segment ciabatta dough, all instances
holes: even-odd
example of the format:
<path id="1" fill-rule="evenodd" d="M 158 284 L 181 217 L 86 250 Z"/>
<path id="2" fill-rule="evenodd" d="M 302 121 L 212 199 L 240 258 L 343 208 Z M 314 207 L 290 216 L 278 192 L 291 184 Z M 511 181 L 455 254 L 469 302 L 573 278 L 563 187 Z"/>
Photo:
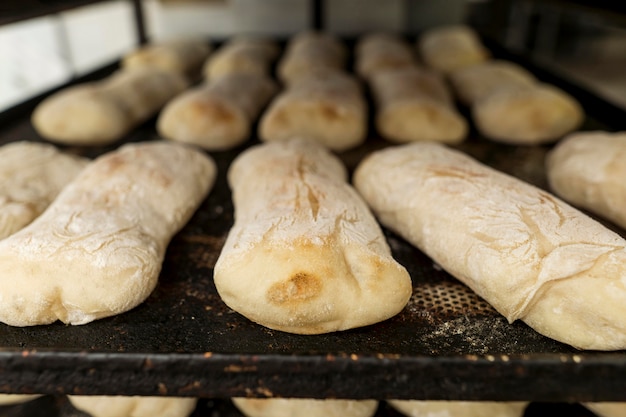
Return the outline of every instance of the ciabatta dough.
<path id="1" fill-rule="evenodd" d="M 177 73 L 186 77 L 191 83 L 198 78 L 203 64 L 212 51 L 211 45 L 202 39 L 172 39 L 174 40 L 163 41 L 142 46 L 126 54 L 121 61 L 122 68 L 154 68 Z"/>
<path id="2" fill-rule="evenodd" d="M 232 399 L 233 404 L 247 417 L 372 417 L 375 413 L 379 402 L 375 400 L 352 400 L 328 399 L 273 398 L 262 399 L 237 397 Z"/>
<path id="3" fill-rule="evenodd" d="M 215 266 L 214 279 L 218 292 L 227 305 L 251 320 L 270 328 L 298 334 L 317 334 L 364 326 L 388 319 L 403 309 L 411 294 L 411 280 L 406 270 L 393 259 L 381 229 L 363 201 L 346 181 L 347 173 L 341 161 L 318 144 L 301 140 L 257 145 L 239 155 L 232 164 L 227 178 L 233 191 L 235 221 Z"/>
<path id="4" fill-rule="evenodd" d="M 53 145 L 34 142 L 22 141 L 6 144 L 0 148 L 0 181 L 2 185 L 0 192 L 0 239 L 7 237 L 28 224 L 43 212 L 54 199 L 65 185 L 71 181 L 84 167 L 88 163 L 88 159 L 58 151 Z"/>
<path id="5" fill-rule="evenodd" d="M 279 54 L 278 46 L 273 42 L 263 39 L 237 37 L 231 40 L 221 47 L 206 60 L 204 67 L 203 72 L 206 79 L 213 80 L 225 75 L 236 73 L 254 74 L 260 76 L 270 76 L 272 64 Z"/>
<path id="6" fill-rule="evenodd" d="M 469 106 L 475 104 L 500 90 L 518 86 L 525 87 L 532 87 L 538 83 L 537 79 L 531 73 L 521 66 L 509 61 L 501 60 L 489 60 L 482 63 L 463 68 L 456 70 L 449 74 L 449 79 L 457 96 L 462 103 Z"/>
<path id="7" fill-rule="evenodd" d="M 437 141 L 445 143 L 458 143 L 464 140 L 467 134 L 468 128 L 465 118 L 455 109 L 450 92 L 443 80 L 438 74 L 415 67 L 408 67 L 398 69 L 379 72 L 370 77 L 370 88 L 376 104 L 376 128 L 383 138 L 396 143 L 403 143 L 417 141 Z"/>
<path id="8" fill-rule="evenodd" d="M 354 177 L 355 185 L 383 224 L 392 229 L 423 251 L 449 273 L 470 287 L 510 321 L 521 319 L 541 334 L 581 349 L 617 350 L 626 348 L 626 290 L 622 282 L 626 279 L 626 240 L 552 195 L 526 183 L 485 166 L 462 153 L 434 143 L 416 143 L 375 152 L 358 166 Z"/>
<path id="9" fill-rule="evenodd" d="M 281 82 L 287 85 L 298 80 L 300 77 L 309 75 L 311 71 L 327 70 L 338 71 L 342 71 L 346 65 L 347 55 L 347 49 L 343 43 L 331 34 L 324 32 L 307 31 L 298 34 L 291 39 L 288 43 L 285 51 L 277 65 L 277 75 Z"/>
<path id="10" fill-rule="evenodd" d="M 209 191 L 215 177 L 215 164 L 200 151 L 170 143 L 151 142 L 126 145 L 93 161 L 70 183 L 64 188 L 48 209 L 29 225 L 0 242 L 0 321 L 13 326 L 26 326 L 51 323 L 58 320 L 71 324 L 84 324 L 97 319 L 125 312 L 144 301 L 156 285 L 165 251 L 171 237 L 183 227 Z"/>
<path id="11" fill-rule="evenodd" d="M 580 132 L 572 134 L 558 143 L 554 149 L 550 152 L 546 160 L 547 176 L 551 189 L 562 198 L 570 203 L 606 218 L 626 229 L 626 133 L 592 132 Z"/>
<path id="12" fill-rule="evenodd" d="M 490 58 L 491 54 L 489 50 L 485 47 L 477 34 L 471 27 L 463 25 L 445 25 L 426 30 L 417 40 L 417 45 L 419 53 L 422 59 L 429 67 L 442 73 L 447 74 L 462 67 L 466 67 L 483 62 Z"/>
<path id="13" fill-rule="evenodd" d="M 93 417 L 187 417 L 196 409 L 197 398 L 168 397 L 114 396 L 84 396 L 68 395 L 68 399 L 75 408 L 89 414 Z"/>
<path id="14" fill-rule="evenodd" d="M 393 69 L 403 68 L 417 65 L 415 53 L 408 42 L 396 35 L 385 33 L 371 33 L 361 38 L 358 42 L 355 48 L 355 70 L 360 77 L 367 79 L 378 72 Z"/>
<path id="15" fill-rule="evenodd" d="M 477 127 L 481 134 L 496 141 L 513 144 L 530 145 L 554 142 L 578 127 L 584 119 L 584 113 L 578 102 L 570 95 L 551 85 L 539 83 L 530 73 L 512 62 L 501 61 L 490 61 L 454 71 L 450 76 L 451 81 L 457 94 L 463 102 L 471 107 L 472 116 Z"/>
<path id="16" fill-rule="evenodd" d="M 528 403 L 524 402 L 499 402 L 477 401 L 426 401 L 404 400 L 389 400 L 388 403 L 394 408 L 409 417 L 522 417 L 526 408 Z"/>
<path id="17" fill-rule="evenodd" d="M 51 141 L 65 144 L 82 145 L 102 145 L 114 142 L 120 139 L 138 125 L 154 115 L 168 101 L 187 87 L 185 79 L 179 74 L 151 68 L 118 71 L 104 80 L 82 84 L 65 89 L 47 98 L 36 107 L 32 116 L 32 124 L 40 135 Z"/>
<path id="18" fill-rule="evenodd" d="M 626 416 L 626 402 L 594 402 L 592 403 L 583 403 L 584 406 L 590 410 L 599 417 L 622 417 Z"/>
<path id="19" fill-rule="evenodd" d="M 333 151 L 341 151 L 356 147 L 364 142 L 366 138 L 368 124 L 367 119 L 368 113 L 367 104 L 361 87 L 354 77 L 347 74 L 336 72 L 310 72 L 306 76 L 302 75 L 272 101 L 262 116 L 259 125 L 259 138 L 265 142 L 289 140 L 295 136 L 306 138 L 319 143 Z"/>
<path id="20" fill-rule="evenodd" d="M 168 103 L 160 114 L 157 123 L 157 130 L 162 137 L 176 141 L 193 144 L 208 150 L 224 150 L 232 148 L 250 139 L 251 129 L 258 116 L 278 89 L 277 85 L 265 75 L 234 73 L 219 77 L 201 86 L 184 92 Z"/>

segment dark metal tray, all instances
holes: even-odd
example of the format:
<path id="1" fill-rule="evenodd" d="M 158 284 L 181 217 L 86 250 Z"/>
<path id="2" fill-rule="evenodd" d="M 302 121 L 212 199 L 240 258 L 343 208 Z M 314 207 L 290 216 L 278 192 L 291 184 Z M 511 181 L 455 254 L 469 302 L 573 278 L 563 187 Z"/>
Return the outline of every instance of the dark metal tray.
<path id="1" fill-rule="evenodd" d="M 170 243 L 158 287 L 145 303 L 127 313 L 81 326 L 52 325 L 24 328 L 0 326 L 0 392 L 21 393 L 192 396 L 223 399 L 235 396 L 275 396 L 366 399 L 518 400 L 556 402 L 599 401 L 626 401 L 626 352 L 600 352 L 580 351 L 539 335 L 520 321 L 510 324 L 475 294 L 434 265 L 432 261 L 395 234 L 385 231 L 395 258 L 408 268 L 414 283 L 414 295 L 405 309 L 392 319 L 368 327 L 324 335 L 302 336 L 270 330 L 251 322 L 226 307 L 217 295 L 212 279 L 212 270 L 233 220 L 233 209 L 225 176 L 230 163 L 244 149 L 210 153 L 220 167 L 216 186 L 188 224 Z M 486 163 L 539 186 L 546 187 L 543 159 L 550 146 L 520 147 L 491 143 L 474 133 L 460 148 Z M 39 140 L 26 115 L 1 119 L 0 144 L 18 140 Z M 340 155 L 350 170 L 368 153 L 389 144 L 372 136 L 365 145 Z M 128 136 L 125 141 L 157 140 L 153 119 Z M 620 127 L 602 118 L 602 110 L 597 118 L 589 117 L 583 129 L 614 129 Z M 121 144 L 100 148 L 65 147 L 67 151 L 94 157 Z"/>

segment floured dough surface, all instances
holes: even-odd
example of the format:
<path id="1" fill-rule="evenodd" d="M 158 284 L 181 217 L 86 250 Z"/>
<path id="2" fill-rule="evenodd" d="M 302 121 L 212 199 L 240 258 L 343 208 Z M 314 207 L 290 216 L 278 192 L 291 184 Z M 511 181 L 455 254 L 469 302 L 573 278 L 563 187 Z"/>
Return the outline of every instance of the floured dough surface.
<path id="1" fill-rule="evenodd" d="M 228 176 L 232 190 L 235 209 L 235 222 L 215 266 L 214 279 L 218 292 L 226 304 L 251 320 L 273 329 L 302 334 L 317 334 L 368 325 L 388 319 L 403 309 L 412 293 L 411 280 L 406 270 L 393 259 L 381 229 L 363 201 L 346 181 L 346 170 L 340 160 L 319 145 L 301 140 L 293 140 L 256 146 L 242 153 L 232 164 Z"/>
<path id="2" fill-rule="evenodd" d="M 52 145 L 43 143 L 22 141 L 8 144 L 0 147 L 0 181 L 2 185 L 0 192 L 0 239 L 5 238 L 28 224 L 45 210 L 65 185 L 71 181 L 82 169 L 88 163 L 88 159 L 64 153 Z"/>
<path id="3" fill-rule="evenodd" d="M 409 417 L 523 417 L 527 402 L 495 402 L 473 401 L 425 401 L 403 400 L 391 400 L 387 402 L 394 408 Z"/>
<path id="4" fill-rule="evenodd" d="M 70 395 L 68 397 L 73 406 L 78 409 L 88 413 L 93 417 L 187 417 L 193 412 L 197 403 L 197 398 L 167 397 L 113 396 L 82 396 Z"/>
<path id="5" fill-rule="evenodd" d="M 550 186 L 561 197 L 572 204 L 590 211 L 612 221 L 626 230 L 626 133 L 599 132 L 581 132 L 572 134 L 558 143 L 556 147 L 551 151 L 546 160 L 547 175 Z"/>
<path id="6" fill-rule="evenodd" d="M 43 214 L 26 227 L 0 242 L 0 321 L 14 326 L 25 326 L 51 323 L 57 320 L 72 324 L 82 324 L 129 310 L 139 304 L 150 294 L 157 282 L 165 250 L 172 236 L 185 224 L 209 191 L 215 176 L 215 164 L 200 151 L 181 145 L 157 142 L 126 145 L 91 162 L 59 195 Z"/>
<path id="7" fill-rule="evenodd" d="M 592 403 L 583 403 L 584 406 L 590 410 L 599 417 L 622 417 L 626 416 L 626 402 L 594 402 Z"/>
<path id="8" fill-rule="evenodd" d="M 616 350 L 626 348 L 626 241 L 602 225 L 550 194 L 481 164 L 458 151 L 434 143 L 418 143 L 379 151 L 366 158 L 357 169 L 354 178 L 356 187 L 384 224 L 397 232 L 428 255 L 448 272 L 469 286 L 511 321 L 522 319 L 541 334 L 582 349 Z"/>
<path id="9" fill-rule="evenodd" d="M 238 397 L 231 399 L 235 406 L 247 417 L 372 417 L 376 412 L 378 405 L 378 401 L 374 400 L 354 400 L 320 399 L 280 398 L 271 398 L 263 399 Z"/>

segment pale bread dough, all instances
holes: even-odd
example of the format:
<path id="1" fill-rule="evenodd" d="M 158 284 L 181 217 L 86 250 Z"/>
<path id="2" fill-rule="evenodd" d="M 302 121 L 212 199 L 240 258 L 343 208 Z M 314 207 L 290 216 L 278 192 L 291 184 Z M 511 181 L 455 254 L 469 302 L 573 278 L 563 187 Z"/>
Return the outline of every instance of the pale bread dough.
<path id="1" fill-rule="evenodd" d="M 197 398 L 170 397 L 112 396 L 86 396 L 68 395 L 68 399 L 74 407 L 84 412 L 88 413 L 93 417 L 187 417 L 196 409 Z"/>
<path id="2" fill-rule="evenodd" d="M 510 321 L 521 319 L 541 334 L 581 349 L 618 350 L 626 348 L 626 289 L 622 283 L 626 278 L 626 240 L 549 193 L 483 165 L 462 153 L 434 143 L 417 143 L 387 149 L 371 154 L 358 167 L 354 176 L 355 185 L 383 224 L 395 231 L 424 252 L 446 271 L 470 287 Z"/>
<path id="3" fill-rule="evenodd" d="M 3 283 L 0 293 L 0 321 L 15 326 L 46 324 L 59 320 L 71 324 L 84 324 L 100 318 L 128 311 L 146 299 L 156 285 L 166 248 L 173 235 L 185 225 L 213 184 L 216 168 L 212 160 L 197 150 L 172 143 L 150 142 L 126 145 L 93 161 L 70 183 L 64 188 L 48 209 L 29 225 L 0 242 L 0 279 Z"/>
<path id="4" fill-rule="evenodd" d="M 428 67 L 446 74 L 458 69 L 483 62 L 490 58 L 491 54 L 483 44 L 476 32 L 471 27 L 464 25 L 442 25 L 424 31 L 417 39 L 417 46 L 420 56 Z"/>
<path id="5" fill-rule="evenodd" d="M 378 405 L 378 401 L 374 400 L 352 400 L 330 399 L 311 399 L 289 398 L 262 398 L 264 399 L 238 397 L 232 399 L 233 404 L 247 417 L 372 417 L 376 412 Z"/>
<path id="6" fill-rule="evenodd" d="M 499 402 L 477 401 L 426 401 L 404 400 L 389 400 L 388 403 L 394 408 L 409 417 L 522 417 L 528 402 Z"/>
<path id="7" fill-rule="evenodd" d="M 595 132 L 579 132 L 570 135 L 558 143 L 554 149 L 549 153 L 546 160 L 547 176 L 551 189 L 562 198 L 572 204 L 585 209 L 609 220 L 626 229 L 626 133 L 622 132 L 614 133 L 597 131 Z"/>
<path id="8" fill-rule="evenodd" d="M 233 192 L 235 222 L 214 268 L 214 281 L 219 294 L 227 305 L 251 320 L 270 328 L 298 334 L 318 334 L 369 325 L 392 317 L 404 308 L 412 292 L 411 280 L 406 270 L 393 259 L 382 231 L 360 197 L 346 182 L 346 170 L 340 160 L 317 144 L 301 140 L 294 140 L 256 146 L 243 152 L 230 167 L 228 180 Z"/>
<path id="9" fill-rule="evenodd" d="M 371 33 L 360 38 L 355 48 L 355 71 L 362 78 L 367 79 L 378 72 L 387 70 L 403 68 L 417 65 L 415 52 L 409 43 L 397 35 L 382 32 L 380 33 Z"/>
<path id="10" fill-rule="evenodd" d="M 205 78 L 211 81 L 226 75 L 237 73 L 241 73 L 262 76 L 270 76 L 272 64 L 279 54 L 278 46 L 273 42 L 268 40 L 262 39 L 243 37 L 237 37 L 230 40 L 209 57 L 204 64 L 203 73 Z"/>
<path id="11" fill-rule="evenodd" d="M 594 402 L 592 403 L 583 403 L 584 406 L 590 410 L 599 417 L 626 417 L 626 402 Z"/>
<path id="12" fill-rule="evenodd" d="M 43 212 L 63 188 L 68 183 L 85 167 L 89 160 L 81 157 L 62 152 L 52 145 L 35 142 L 21 141 L 7 144 L 0 148 L 0 179 L 2 186 L 0 193 L 0 239 L 7 237 L 27 225 Z"/>

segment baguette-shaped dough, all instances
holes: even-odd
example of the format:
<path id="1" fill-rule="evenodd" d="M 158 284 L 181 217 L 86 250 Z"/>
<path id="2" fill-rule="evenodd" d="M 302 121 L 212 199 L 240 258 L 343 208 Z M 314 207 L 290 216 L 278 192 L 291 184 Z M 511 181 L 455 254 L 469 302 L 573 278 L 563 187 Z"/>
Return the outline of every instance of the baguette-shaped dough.
<path id="1" fill-rule="evenodd" d="M 388 403 L 394 408 L 409 417 L 522 417 L 528 404 L 527 402 L 499 402 L 477 401 L 426 401 L 404 400 L 389 400 Z"/>
<path id="2" fill-rule="evenodd" d="M 171 143 L 152 142 L 126 145 L 93 161 L 69 184 L 65 187 L 46 211 L 26 227 L 0 242 L 0 321 L 15 326 L 46 324 L 59 320 L 71 324 L 84 324 L 94 320 L 128 311 L 146 299 L 156 285 L 166 248 L 171 238 L 188 220 L 209 191 L 215 176 L 215 164 L 200 151 Z"/>
<path id="3" fill-rule="evenodd" d="M 375 400 L 354 400 L 332 399 L 312 399 L 290 398 L 248 398 L 238 397 L 232 399 L 233 404 L 247 417 L 372 417 L 375 413 L 379 402 Z"/>
<path id="4" fill-rule="evenodd" d="M 358 146 L 365 141 L 367 133 L 367 105 L 361 86 L 352 76 L 343 73 L 322 71 L 321 73 L 310 73 L 306 76 L 302 76 L 274 99 L 262 116 L 259 125 L 259 137 L 264 141 L 285 141 L 297 136 L 315 141 L 334 151 L 342 151 Z"/>
<path id="5" fill-rule="evenodd" d="M 307 31 L 294 36 L 289 42 L 283 55 L 279 61 L 277 67 L 277 73 L 278 77 L 284 84 L 288 85 L 298 80 L 300 77 L 307 76 L 312 72 L 323 70 L 342 71 L 346 65 L 347 55 L 347 49 L 344 44 L 331 34 L 324 32 Z"/>
<path id="6" fill-rule="evenodd" d="M 23 141 L 7 144 L 0 148 L 0 181 L 2 185 L 0 192 L 0 239 L 7 237 L 28 224 L 43 212 L 54 199 L 66 184 L 70 182 L 83 168 L 88 163 L 88 159 L 62 152 L 49 144 Z"/>
<path id="7" fill-rule="evenodd" d="M 170 397 L 112 396 L 84 396 L 68 395 L 68 398 L 72 405 L 79 410 L 87 413 L 94 417 L 187 417 L 193 412 L 197 403 L 197 398 Z"/>
<path id="8" fill-rule="evenodd" d="M 503 89 L 514 87 L 531 87 L 537 84 L 537 79 L 528 71 L 524 68 L 512 62 L 501 60 L 490 60 L 485 62 L 456 70 L 449 74 L 449 78 L 455 92 L 460 101 L 466 105 L 470 106 Z"/>
<path id="9" fill-rule="evenodd" d="M 160 114 L 157 123 L 158 132 L 164 138 L 196 145 L 208 150 L 226 150 L 239 145 L 249 139 L 252 126 L 265 106 L 278 90 L 277 86 L 271 79 L 264 75 L 241 73 L 235 73 L 222 76 L 199 87 L 184 92 L 168 103 Z"/>
<path id="10" fill-rule="evenodd" d="M 191 82 L 198 78 L 203 64 L 212 51 L 211 45 L 205 41 L 200 39 L 177 39 L 144 45 L 126 54 L 121 61 L 122 68 L 155 68 L 167 71 L 175 72 L 186 77 Z"/>
<path id="11" fill-rule="evenodd" d="M 235 38 L 230 41 L 221 47 L 206 60 L 203 71 L 205 79 L 213 80 L 225 75 L 236 73 L 241 73 L 252 74 L 262 76 L 270 76 L 272 63 L 277 58 L 279 51 L 278 47 L 275 43 L 268 40 L 251 38 Z"/>
<path id="12" fill-rule="evenodd" d="M 300 334 L 317 334 L 364 326 L 385 320 L 400 312 L 408 301 L 412 291 L 411 280 L 406 270 L 393 259 L 381 229 L 363 201 L 346 181 L 347 173 L 341 161 L 322 147 L 312 142 L 292 139 L 292 141 L 259 145 L 243 152 L 232 164 L 227 178 L 233 191 L 235 221 L 214 268 L 215 285 L 224 302 L 230 307 L 253 321 L 273 329 Z"/>
<path id="13" fill-rule="evenodd" d="M 366 80 L 377 72 L 386 70 L 402 68 L 416 65 L 416 56 L 410 44 L 396 35 L 385 33 L 372 33 L 361 38 L 357 44 L 355 50 L 355 69 L 358 75 Z"/>
<path id="14" fill-rule="evenodd" d="M 32 123 L 39 134 L 50 141 L 66 144 L 83 145 L 102 145 L 114 142 L 120 139 L 135 127 L 155 114 L 168 101 L 187 87 L 187 83 L 181 75 L 157 69 L 148 68 L 118 71 L 104 80 L 73 86 L 52 95 L 39 104 L 32 115 Z"/>
<path id="15" fill-rule="evenodd" d="M 562 198 L 574 205 L 586 209 L 607 219 L 626 229 L 626 133 L 592 132 L 580 132 L 572 134 L 558 143 L 548 156 L 546 160 L 547 176 L 551 189 Z"/>
<path id="16" fill-rule="evenodd" d="M 463 25 L 447 25 L 430 29 L 424 32 L 417 40 L 417 45 L 420 56 L 426 65 L 433 69 L 446 74 L 463 67 L 466 67 L 483 62 L 490 58 L 490 51 L 485 47 L 477 34 L 471 27 Z"/>
<path id="17" fill-rule="evenodd" d="M 449 273 L 470 287 L 510 321 L 521 319 L 541 334 L 582 349 L 615 350 L 626 348 L 626 290 L 622 282 L 626 279 L 626 240 L 549 193 L 483 165 L 461 153 L 433 143 L 416 143 L 377 152 L 366 158 L 357 168 L 354 179 L 357 188 L 383 224 L 397 232 L 429 256 Z"/>
<path id="18" fill-rule="evenodd" d="M 554 86 L 540 83 L 524 69 L 513 63 L 504 61 L 489 61 L 484 63 L 458 70 L 452 73 L 450 77 L 455 90 L 462 101 L 471 106 L 472 116 L 479 131 L 485 136 L 498 142 L 529 145 L 554 142 L 578 127 L 583 121 L 584 113 L 580 105 L 574 98 Z"/>
<path id="19" fill-rule="evenodd" d="M 403 143 L 417 141 L 437 141 L 445 143 L 458 143 L 464 140 L 467 134 L 468 127 L 465 119 L 454 107 L 450 93 L 442 78 L 436 73 L 414 67 L 407 67 L 398 69 L 379 72 L 370 77 L 370 88 L 376 104 L 376 115 L 375 122 L 378 132 L 387 140 L 398 143 Z"/>

